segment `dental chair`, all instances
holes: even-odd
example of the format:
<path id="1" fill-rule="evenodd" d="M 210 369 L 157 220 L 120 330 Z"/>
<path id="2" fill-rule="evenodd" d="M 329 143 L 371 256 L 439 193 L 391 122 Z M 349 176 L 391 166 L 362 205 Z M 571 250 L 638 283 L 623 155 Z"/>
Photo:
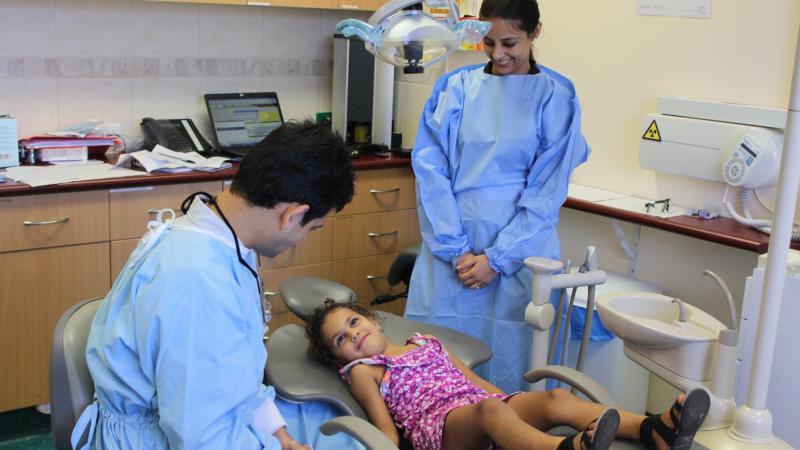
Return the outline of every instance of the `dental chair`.
<path id="1" fill-rule="evenodd" d="M 265 373 L 267 380 L 284 399 L 296 402 L 320 401 L 335 406 L 343 415 L 324 424 L 320 429 L 326 436 L 342 431 L 360 441 L 368 450 L 397 450 L 396 446 L 382 433 L 370 423 L 365 411 L 351 394 L 348 386 L 335 372 L 312 359 L 306 353 L 307 342 L 303 327 L 290 323 L 278 329 L 270 337 L 267 343 L 269 358 Z M 478 339 L 443 327 L 412 321 L 386 312 L 376 311 L 385 334 L 392 340 L 403 342 L 413 331 L 434 334 L 470 368 L 488 360 L 491 356 L 491 350 Z M 327 299 L 332 299 L 339 303 L 347 303 L 357 300 L 353 290 L 334 282 L 312 277 L 295 277 L 287 280 L 279 288 L 281 296 L 289 310 L 304 321 L 312 314 L 313 310 Z"/>
<path id="2" fill-rule="evenodd" d="M 73 449 L 70 443 L 71 434 L 77 420 L 83 411 L 92 401 L 95 389 L 86 361 L 85 355 L 88 336 L 92 321 L 103 298 L 94 298 L 74 305 L 64 312 L 58 321 L 54 333 L 51 352 L 50 385 L 51 423 L 54 448 L 61 450 Z M 78 446 L 85 442 L 87 436 L 83 436 Z"/>
<path id="3" fill-rule="evenodd" d="M 306 353 L 307 341 L 302 327 L 291 323 L 278 329 L 272 335 L 267 343 L 270 361 L 265 370 L 267 380 L 282 398 L 296 402 L 318 401 L 333 405 L 342 412 L 341 416 L 327 422 L 319 428 L 322 433 L 329 436 L 341 432 L 348 434 L 370 450 L 398 450 L 397 446 L 369 422 L 369 418 L 358 402 L 351 394 L 348 386 L 335 372 L 312 359 Z M 491 357 L 491 350 L 480 340 L 447 328 L 409 320 L 386 312 L 376 311 L 385 334 L 394 341 L 402 341 L 414 331 L 435 335 L 471 369 Z M 295 277 L 287 280 L 278 289 L 288 309 L 304 321 L 312 314 L 313 310 L 327 299 L 332 299 L 339 303 L 348 303 L 356 300 L 355 293 L 350 289 L 332 281 L 311 277 Z M 619 408 L 618 404 L 606 389 L 586 375 L 571 368 L 563 366 L 548 366 L 524 374 L 526 381 L 533 383 L 547 379 L 555 379 L 574 387 L 590 400 Z M 615 450 L 631 450 L 643 448 L 639 443 L 618 440 L 610 447 Z M 576 432 L 568 427 L 558 427 L 549 431 L 550 434 L 568 436 Z M 410 443 L 401 440 L 400 448 L 411 448 Z"/>

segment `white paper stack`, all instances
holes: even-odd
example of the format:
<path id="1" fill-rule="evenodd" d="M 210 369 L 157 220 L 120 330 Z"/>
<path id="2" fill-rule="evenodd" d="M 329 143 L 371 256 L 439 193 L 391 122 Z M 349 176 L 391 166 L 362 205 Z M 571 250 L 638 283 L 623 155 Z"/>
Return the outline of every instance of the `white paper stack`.
<path id="1" fill-rule="evenodd" d="M 209 172 L 213 172 L 232 167 L 231 163 L 224 157 L 215 157 L 207 158 L 196 152 L 177 152 L 166 148 L 160 145 L 156 145 L 152 151 L 145 150 L 133 153 L 120 155 L 116 165 L 126 165 L 133 161 L 135 161 L 145 169 L 148 173 L 156 171 L 162 172 L 175 173 L 185 172 L 195 170 Z"/>

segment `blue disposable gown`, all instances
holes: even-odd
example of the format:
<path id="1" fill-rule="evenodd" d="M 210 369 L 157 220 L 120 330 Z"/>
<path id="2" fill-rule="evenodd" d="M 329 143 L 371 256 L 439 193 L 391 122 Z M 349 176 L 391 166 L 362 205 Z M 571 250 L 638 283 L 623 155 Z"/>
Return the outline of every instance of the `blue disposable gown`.
<path id="1" fill-rule="evenodd" d="M 483 66 L 471 66 L 450 73 L 438 81 L 424 109 L 412 157 L 417 183 L 418 210 L 423 243 L 412 275 L 406 313 L 407 318 L 443 325 L 472 335 L 490 345 L 494 356 L 476 372 L 507 392 L 528 389 L 521 375 L 528 370 L 532 333 L 524 318 L 525 307 L 531 296 L 531 274 L 522 262 L 528 255 L 560 259 L 559 241 L 556 231 L 559 209 L 566 198 L 569 178 L 574 168 L 586 160 L 590 151 L 580 130 L 580 109 L 572 82 L 541 65 L 539 74 L 496 76 L 483 72 Z M 500 275 L 482 289 L 469 289 L 460 282 L 455 271 L 455 258 L 468 251 L 474 254 L 486 254 L 490 265 Z"/>
<path id="2" fill-rule="evenodd" d="M 289 433 L 302 442 L 317 441 L 319 424 L 337 414 L 333 408 L 319 404 L 295 405 L 276 400 L 274 389 L 262 384 L 267 356 L 263 340 L 263 325 L 256 280 L 238 260 L 230 230 L 199 201 L 194 201 L 188 214 L 169 225 L 163 224 L 146 235 L 133 253 L 95 316 L 87 345 L 87 360 L 96 388 L 96 402 L 87 409 L 76 427 L 77 435 L 86 428 L 95 428 L 91 448 L 108 449 L 280 449 L 276 437 L 253 425 L 254 412 L 264 403 L 273 401 L 285 416 Z M 254 268 L 256 253 L 242 246 L 243 256 Z M 345 444 L 326 448 L 346 448 L 350 440 L 338 439 Z"/>
<path id="3" fill-rule="evenodd" d="M 141 240 L 94 318 L 87 346 L 87 361 L 96 389 L 96 402 L 85 415 L 88 420 L 97 409 L 93 448 L 114 449 L 218 448 L 241 449 L 280 449 L 277 439 L 252 425 L 255 410 L 274 397 L 274 390 L 261 384 L 267 355 L 263 342 L 263 326 L 256 280 L 238 260 L 230 233 L 226 238 L 217 224 L 195 223 L 188 216 L 176 220 L 174 225 L 163 224 Z M 255 253 L 244 248 L 246 261 L 255 263 Z M 190 214 L 198 207 L 208 208 L 196 201 Z"/>

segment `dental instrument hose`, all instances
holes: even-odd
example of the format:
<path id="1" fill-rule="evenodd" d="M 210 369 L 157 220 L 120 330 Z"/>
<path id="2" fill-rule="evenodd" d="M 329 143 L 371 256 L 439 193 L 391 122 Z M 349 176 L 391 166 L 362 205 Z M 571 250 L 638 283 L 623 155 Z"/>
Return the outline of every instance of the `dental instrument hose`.
<path id="1" fill-rule="evenodd" d="M 556 321 L 554 327 L 553 336 L 551 339 L 547 358 L 548 364 L 553 364 L 553 358 L 557 341 L 560 331 L 563 318 L 562 316 L 565 302 L 567 289 L 566 288 L 561 291 L 559 298 L 556 316 Z M 571 269 L 571 260 L 567 258 L 564 273 L 569 273 Z M 564 350 L 562 347 L 562 353 Z"/>
<path id="2" fill-rule="evenodd" d="M 741 199 L 745 216 L 740 215 L 735 209 L 730 201 L 724 199 L 723 203 L 729 215 L 736 221 L 741 224 L 754 228 L 767 234 L 770 234 L 772 225 L 772 221 L 767 219 L 754 219 L 751 215 L 749 205 L 749 195 L 750 189 L 744 189 L 741 193 Z M 794 229 L 791 235 L 791 239 L 795 241 L 800 241 L 800 230 Z"/>

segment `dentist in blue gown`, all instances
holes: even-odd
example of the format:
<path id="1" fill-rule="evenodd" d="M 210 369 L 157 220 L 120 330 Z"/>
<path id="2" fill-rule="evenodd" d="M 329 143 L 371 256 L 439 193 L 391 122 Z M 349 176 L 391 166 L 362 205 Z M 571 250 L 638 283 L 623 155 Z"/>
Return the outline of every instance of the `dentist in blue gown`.
<path id="1" fill-rule="evenodd" d="M 150 222 L 150 231 L 142 238 L 95 316 L 88 339 L 87 361 L 96 389 L 95 401 L 82 414 L 73 433 L 73 445 L 88 430 L 90 449 L 309 449 L 297 441 L 310 442 L 319 431 L 298 429 L 302 422 L 318 423 L 336 413 L 323 406 L 289 404 L 275 397 L 275 390 L 262 384 L 267 356 L 263 340 L 267 318 L 257 263 L 258 255 L 274 257 L 302 240 L 313 230 L 322 226 L 325 215 L 342 209 L 352 198 L 354 177 L 349 151 L 339 136 L 327 129 L 307 122 L 287 124 L 273 132 L 244 158 L 230 188 L 215 198 L 201 192 L 185 200 L 185 216 L 172 220 Z"/>
<path id="2" fill-rule="evenodd" d="M 524 320 L 524 309 L 530 298 L 531 273 L 522 262 L 528 255 L 561 259 L 556 229 L 559 209 L 566 198 L 569 178 L 574 168 L 586 160 L 590 151 L 580 129 L 580 108 L 574 87 L 568 79 L 533 60 L 533 42 L 542 30 L 536 0 L 484 0 L 480 10 L 480 18 L 493 24 L 484 41 L 484 50 L 490 60 L 486 65 L 464 67 L 446 75 L 437 82 L 423 112 L 412 156 L 417 183 L 418 209 L 423 241 L 411 280 L 406 317 L 445 326 L 473 335 L 490 345 L 494 357 L 476 371 L 508 393 L 529 388 L 521 376 L 528 370 L 532 331 Z"/>

